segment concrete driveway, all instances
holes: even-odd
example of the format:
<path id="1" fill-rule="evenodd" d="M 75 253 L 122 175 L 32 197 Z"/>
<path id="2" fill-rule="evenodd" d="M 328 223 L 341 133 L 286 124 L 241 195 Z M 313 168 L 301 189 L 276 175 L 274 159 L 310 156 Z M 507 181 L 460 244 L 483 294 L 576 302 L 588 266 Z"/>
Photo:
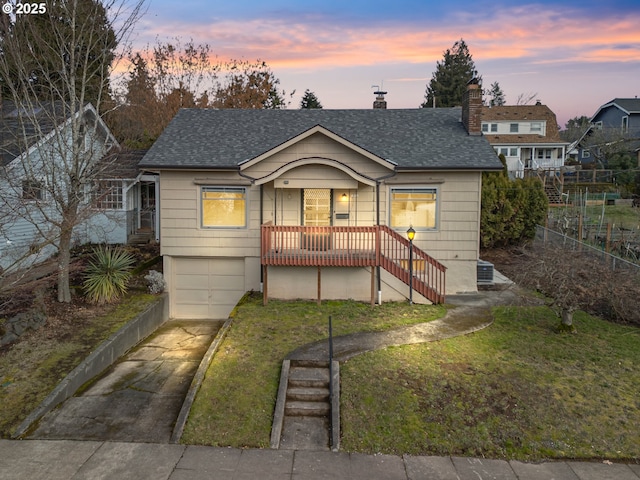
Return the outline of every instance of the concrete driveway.
<path id="1" fill-rule="evenodd" d="M 215 320 L 169 320 L 99 377 L 92 381 L 76 395 L 43 417 L 34 431 L 28 436 L 32 439 L 55 439 L 169 443 L 175 423 L 193 378 L 204 355 L 224 322 Z"/>

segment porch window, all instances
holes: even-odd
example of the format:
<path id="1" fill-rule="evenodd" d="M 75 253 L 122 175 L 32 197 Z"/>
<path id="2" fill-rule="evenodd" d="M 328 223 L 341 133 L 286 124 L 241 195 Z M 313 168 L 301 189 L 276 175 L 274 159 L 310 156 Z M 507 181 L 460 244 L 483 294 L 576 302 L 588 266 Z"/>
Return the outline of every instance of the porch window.
<path id="1" fill-rule="evenodd" d="M 437 195 L 437 188 L 391 188 L 390 201 L 391 206 L 390 211 L 390 226 L 393 228 L 407 228 L 410 226 L 421 229 L 436 229 Z"/>
<path id="2" fill-rule="evenodd" d="M 246 189 L 242 187 L 201 187 L 201 201 L 202 223 L 202 227 L 235 227 L 237 228 L 246 227 Z"/>
<path id="3" fill-rule="evenodd" d="M 121 210 L 123 207 L 123 192 L 122 181 L 118 180 L 102 180 L 95 183 L 92 193 L 92 197 L 95 208 L 106 210 Z"/>

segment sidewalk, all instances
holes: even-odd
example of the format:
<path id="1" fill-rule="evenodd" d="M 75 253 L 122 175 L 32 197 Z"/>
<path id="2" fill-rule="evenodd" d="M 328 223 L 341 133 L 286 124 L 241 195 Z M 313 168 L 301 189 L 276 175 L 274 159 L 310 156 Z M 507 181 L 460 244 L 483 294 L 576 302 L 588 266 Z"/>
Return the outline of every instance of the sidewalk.
<path id="1" fill-rule="evenodd" d="M 226 448 L 157 444 L 29 440 L 22 441 L 0 440 L 0 479 L 57 480 L 79 479 L 194 480 L 206 479 L 211 480 L 318 480 L 322 479 L 345 480 L 568 480 L 640 480 L 640 465 L 578 462 L 569 461 L 532 464 L 515 461 L 493 460 L 453 457 L 432 457 L 352 454 L 321 451 L 245 450 Z"/>

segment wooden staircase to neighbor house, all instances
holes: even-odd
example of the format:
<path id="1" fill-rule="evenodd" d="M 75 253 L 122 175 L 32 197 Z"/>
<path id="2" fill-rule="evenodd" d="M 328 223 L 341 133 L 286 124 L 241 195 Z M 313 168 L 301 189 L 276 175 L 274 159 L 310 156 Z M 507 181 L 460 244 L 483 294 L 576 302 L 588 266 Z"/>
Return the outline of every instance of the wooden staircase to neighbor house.
<path id="1" fill-rule="evenodd" d="M 127 243 L 130 245 L 144 245 L 150 243 L 153 239 L 153 231 L 149 230 L 138 230 L 137 232 L 130 235 L 128 237 Z"/>
<path id="2" fill-rule="evenodd" d="M 554 205 L 563 205 L 562 193 L 558 189 L 555 184 L 545 184 L 545 193 L 548 199 L 549 205 L 553 206 Z"/>

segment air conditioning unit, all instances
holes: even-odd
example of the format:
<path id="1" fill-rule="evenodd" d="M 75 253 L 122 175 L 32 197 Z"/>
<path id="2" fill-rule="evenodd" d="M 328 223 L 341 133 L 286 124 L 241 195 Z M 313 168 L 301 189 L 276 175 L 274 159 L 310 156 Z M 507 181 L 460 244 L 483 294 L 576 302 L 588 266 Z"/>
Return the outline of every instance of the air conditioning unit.
<path id="1" fill-rule="evenodd" d="M 493 285 L 494 281 L 494 265 L 491 263 L 486 261 L 478 260 L 477 267 L 477 283 L 481 285 Z"/>

